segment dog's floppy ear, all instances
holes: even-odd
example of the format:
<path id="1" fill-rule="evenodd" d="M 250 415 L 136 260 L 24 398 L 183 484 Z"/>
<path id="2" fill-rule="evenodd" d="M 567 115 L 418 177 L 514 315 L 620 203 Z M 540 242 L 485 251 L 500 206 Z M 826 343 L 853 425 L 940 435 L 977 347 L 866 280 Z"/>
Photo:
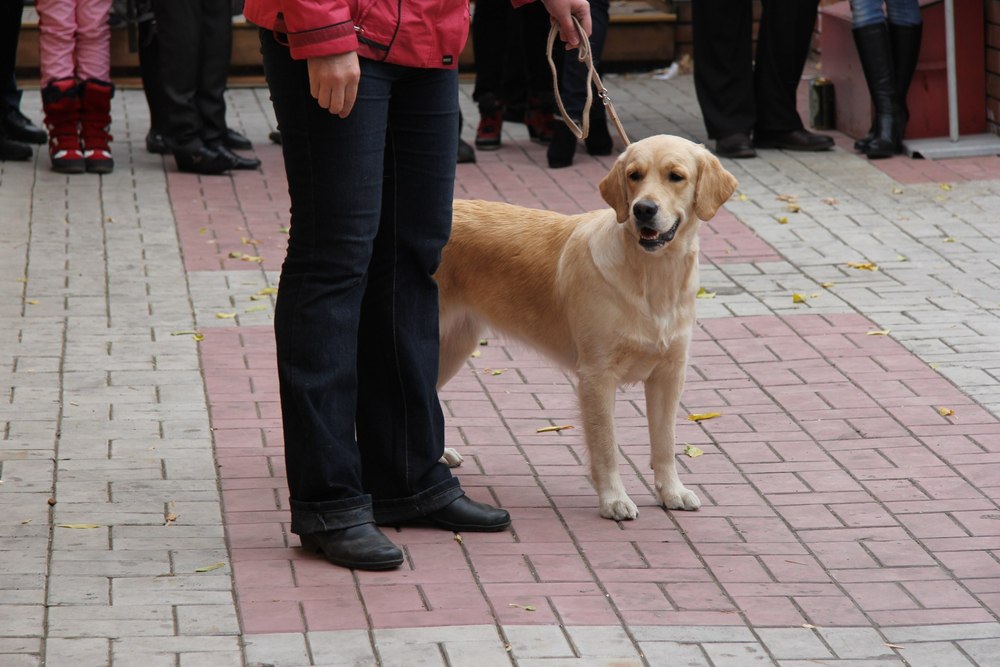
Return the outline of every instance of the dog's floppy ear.
<path id="1" fill-rule="evenodd" d="M 603 199 L 615 210 L 618 223 L 624 223 L 629 218 L 629 205 L 625 174 L 625 161 L 623 153 L 616 161 L 610 171 L 599 184 L 599 189 Z"/>
<path id="2" fill-rule="evenodd" d="M 710 220 L 721 206 L 731 197 L 738 185 L 737 179 L 724 168 L 718 158 L 702 146 L 698 178 L 695 191 L 695 212 L 699 219 L 706 221 Z"/>

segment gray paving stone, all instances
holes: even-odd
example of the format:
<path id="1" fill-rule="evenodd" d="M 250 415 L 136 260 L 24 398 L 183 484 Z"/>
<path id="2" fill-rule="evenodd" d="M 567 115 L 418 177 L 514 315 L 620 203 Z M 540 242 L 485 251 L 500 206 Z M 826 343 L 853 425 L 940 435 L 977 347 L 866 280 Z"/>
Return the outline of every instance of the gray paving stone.
<path id="1" fill-rule="evenodd" d="M 553 625 L 545 626 L 505 626 L 504 631 L 515 655 L 520 659 L 527 658 L 552 657 L 572 658 L 577 656 L 563 628 Z"/>
<path id="2" fill-rule="evenodd" d="M 802 659 L 821 660 L 834 657 L 830 650 L 824 646 L 822 642 L 813 630 L 804 628 L 758 628 L 756 631 L 760 639 L 774 658 L 778 660 L 795 659 Z"/>
<path id="3" fill-rule="evenodd" d="M 111 640 L 104 638 L 64 637 L 49 637 L 45 642 L 46 664 L 56 666 L 62 665 L 80 667 L 108 667 L 111 663 Z"/>
<path id="4" fill-rule="evenodd" d="M 276 667 L 298 667 L 310 664 L 310 656 L 305 635 L 299 633 L 265 634 L 245 635 L 244 642 L 247 667 L 262 667 L 267 664 Z M 313 654 L 321 662 L 340 658 L 345 655 L 371 656 L 371 646 L 367 631 L 346 631 L 342 632 L 315 632 L 309 633 Z M 360 653 L 359 650 L 366 642 L 368 653 Z"/>
<path id="5" fill-rule="evenodd" d="M 886 641 L 879 635 L 878 631 L 872 628 L 854 627 L 856 628 L 817 628 L 817 632 L 821 635 L 824 641 L 831 647 L 838 658 L 849 660 L 895 657 L 895 654 L 886 645 Z"/>

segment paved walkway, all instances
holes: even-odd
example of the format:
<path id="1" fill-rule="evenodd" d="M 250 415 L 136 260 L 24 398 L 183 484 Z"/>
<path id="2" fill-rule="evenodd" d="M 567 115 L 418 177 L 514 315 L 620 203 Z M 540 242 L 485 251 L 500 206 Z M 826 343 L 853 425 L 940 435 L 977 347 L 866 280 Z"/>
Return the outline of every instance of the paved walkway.
<path id="1" fill-rule="evenodd" d="M 703 233 L 702 300 L 683 413 L 721 412 L 719 419 L 679 424 L 679 440 L 705 451 L 694 459 L 679 452 L 683 478 L 705 502 L 699 513 L 665 512 L 653 503 L 641 390 L 622 390 L 617 408 L 627 485 L 642 514 L 634 523 L 600 520 L 586 472 L 580 429 L 538 434 L 539 427 L 579 423 L 570 379 L 528 350 L 493 339 L 443 391 L 449 442 L 463 450 L 462 479 L 471 496 L 503 505 L 514 515 L 510 533 L 462 536 L 411 527 L 391 534 L 408 556 L 400 572 L 360 573 L 342 570 L 300 550 L 289 531 L 270 323 L 289 207 L 279 151 L 265 139 L 273 124 L 265 90 L 241 89 L 230 92 L 230 122 L 255 140 L 263 169 L 210 179 L 184 175 L 142 148 L 148 113 L 140 91 L 123 91 L 114 101 L 117 170 L 107 177 L 55 175 L 41 156 L 33 164 L 0 162 L 0 665 L 191 667 L 343 665 L 521 667 L 820 665 L 947 667 L 1000 665 L 1000 159 L 869 162 L 853 154 L 844 136 L 834 152 L 811 156 L 764 150 L 758 159 L 726 163 L 741 182 L 738 193 Z M 517 125 L 506 128 L 503 148 L 459 169 L 457 196 L 499 199 L 569 212 L 603 206 L 595 187 L 613 160 L 580 154 L 573 169 L 546 170 L 543 150 Z M 610 76 L 607 82 L 632 137 L 672 133 L 705 140 L 690 77 Z M 39 119 L 37 94 L 27 94 L 27 112 Z M 467 124 L 477 116 L 463 86 Z"/>

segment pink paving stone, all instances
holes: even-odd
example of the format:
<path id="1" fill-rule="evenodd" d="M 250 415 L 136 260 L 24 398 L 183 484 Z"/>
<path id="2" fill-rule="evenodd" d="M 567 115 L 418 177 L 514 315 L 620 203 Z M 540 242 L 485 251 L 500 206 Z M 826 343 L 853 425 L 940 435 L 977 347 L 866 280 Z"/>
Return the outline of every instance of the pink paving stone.
<path id="1" fill-rule="evenodd" d="M 715 611 L 735 611 L 733 604 L 720 586 L 713 582 L 667 583 L 664 588 L 669 599 L 680 610 Z"/>
<path id="2" fill-rule="evenodd" d="M 865 583 L 863 584 L 846 584 L 842 587 L 850 595 L 857 605 L 866 611 L 896 610 L 905 609 L 916 609 L 920 607 L 916 600 L 898 583 Z"/>
<path id="3" fill-rule="evenodd" d="M 301 602 L 302 613 L 305 619 L 305 627 L 307 631 L 359 630 L 368 628 L 367 616 L 360 600 L 348 598 L 344 596 L 314 600 L 306 600 Z"/>
<path id="4" fill-rule="evenodd" d="M 924 608 L 972 608 L 978 606 L 978 602 L 959 584 L 954 581 L 914 581 L 901 584 Z"/>
<path id="5" fill-rule="evenodd" d="M 791 599 L 782 597 L 758 597 L 746 598 L 733 596 L 738 609 L 742 611 L 749 623 L 754 626 L 771 627 L 797 627 L 807 622 L 806 618 Z"/>
<path id="6" fill-rule="evenodd" d="M 867 618 L 849 598 L 839 595 L 830 597 L 799 596 L 794 598 L 795 603 L 802 609 L 811 624 L 819 626 L 832 627 L 856 627 L 869 625 Z"/>
<path id="7" fill-rule="evenodd" d="M 249 634 L 262 633 L 288 633 L 303 632 L 305 628 L 305 623 L 299 603 L 291 602 L 242 601 L 239 607 L 242 628 L 244 632 Z"/>
<path id="8" fill-rule="evenodd" d="M 646 583 L 620 582 L 608 582 L 605 587 L 615 602 L 616 608 L 620 610 L 664 611 L 671 610 L 675 608 L 668 600 L 659 586 Z"/>
<path id="9" fill-rule="evenodd" d="M 869 613 L 869 617 L 878 625 L 887 626 L 936 625 L 979 623 L 994 623 L 995 619 L 989 611 L 979 606 L 970 608 L 958 609 L 923 609 L 874 611 Z"/>
<path id="10" fill-rule="evenodd" d="M 549 601 L 556 607 L 557 613 L 564 624 L 569 626 L 578 625 L 607 626 L 618 624 L 618 618 L 609 601 L 602 593 L 598 595 L 552 596 Z"/>
<path id="11" fill-rule="evenodd" d="M 234 579 L 238 588 L 247 590 L 256 587 L 293 586 L 292 562 L 288 560 L 271 560 L 265 561 L 252 560 L 233 563 Z"/>
<path id="12" fill-rule="evenodd" d="M 874 569 L 878 567 L 877 563 L 861 544 L 853 542 L 829 542 L 831 543 L 814 544 L 811 549 L 822 566 L 829 570 L 868 568 Z"/>

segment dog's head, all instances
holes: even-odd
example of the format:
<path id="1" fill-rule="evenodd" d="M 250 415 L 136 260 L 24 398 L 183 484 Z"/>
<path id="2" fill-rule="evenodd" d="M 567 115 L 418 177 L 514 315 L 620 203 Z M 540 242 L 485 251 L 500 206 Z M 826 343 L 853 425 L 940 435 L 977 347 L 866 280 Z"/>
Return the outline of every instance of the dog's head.
<path id="1" fill-rule="evenodd" d="M 667 246 L 676 236 L 696 227 L 692 216 L 708 221 L 730 197 L 737 187 L 737 181 L 705 147 L 682 138 L 668 135 L 656 135 L 631 144 L 619 157 L 610 172 L 599 184 L 602 197 L 615 211 L 619 223 L 626 223 L 642 248 L 652 252 Z"/>

